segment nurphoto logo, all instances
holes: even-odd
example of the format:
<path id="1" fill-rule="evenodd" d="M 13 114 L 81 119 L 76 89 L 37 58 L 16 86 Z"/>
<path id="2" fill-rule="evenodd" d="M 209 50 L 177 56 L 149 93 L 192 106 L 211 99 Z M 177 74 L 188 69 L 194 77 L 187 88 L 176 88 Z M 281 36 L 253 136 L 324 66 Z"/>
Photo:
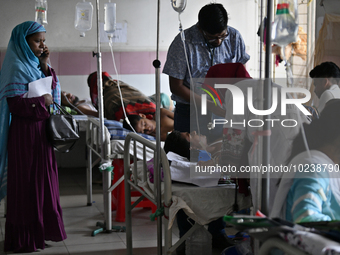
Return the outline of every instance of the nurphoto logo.
<path id="1" fill-rule="evenodd" d="M 248 87 L 242 91 L 238 86 L 230 84 L 215 84 L 214 87 L 204 84 L 205 87 L 210 89 L 199 88 L 208 93 L 201 95 L 201 115 L 207 115 L 207 94 L 212 98 L 213 102 L 217 105 L 216 99 L 218 99 L 221 107 L 222 106 L 222 102 L 217 90 L 228 91 L 231 96 L 232 101 L 232 112 L 233 116 L 240 115 L 245 115 L 245 107 L 248 107 L 247 111 L 257 116 L 269 116 L 277 110 L 281 109 L 280 113 L 282 117 L 287 115 L 287 105 L 295 105 L 297 111 L 301 111 L 305 116 L 310 116 L 311 114 L 304 106 L 303 104 L 308 102 L 311 97 L 310 91 L 304 88 L 278 87 L 274 86 L 272 89 L 271 107 L 268 109 L 256 109 L 254 105 L 256 95 L 255 97 L 252 86 Z M 234 122 L 235 125 L 241 125 L 245 127 L 247 125 L 251 127 L 259 127 L 263 126 L 265 121 L 270 122 L 273 128 L 275 122 L 280 122 L 283 127 L 294 127 L 298 125 L 297 119 L 273 119 L 269 118 L 265 119 L 261 118 L 257 119 L 253 119 L 245 120 L 242 122 Z M 228 120 L 224 119 L 213 119 L 213 126 L 222 124 L 233 123 L 232 119 Z M 290 94 L 302 94 L 306 96 L 302 98 L 292 98 Z M 230 111 L 231 109 L 227 109 L 225 110 Z M 213 94 L 216 95 L 214 98 Z"/>
<path id="2" fill-rule="evenodd" d="M 215 95 L 219 101 L 220 102 L 220 106 L 222 106 L 222 102 L 220 97 L 216 90 L 214 88 L 207 84 L 204 84 L 204 86 L 211 90 Z M 212 99 L 215 104 L 216 107 L 217 105 L 215 98 L 210 91 L 202 87 L 198 88 L 200 89 L 207 93 Z M 205 107 L 205 114 L 203 114 L 203 111 L 202 114 L 203 115 L 206 115 L 206 99 L 207 101 L 206 96 L 207 96 L 206 94 L 202 94 L 202 106 L 204 105 Z M 204 104 L 203 103 L 204 101 Z"/>

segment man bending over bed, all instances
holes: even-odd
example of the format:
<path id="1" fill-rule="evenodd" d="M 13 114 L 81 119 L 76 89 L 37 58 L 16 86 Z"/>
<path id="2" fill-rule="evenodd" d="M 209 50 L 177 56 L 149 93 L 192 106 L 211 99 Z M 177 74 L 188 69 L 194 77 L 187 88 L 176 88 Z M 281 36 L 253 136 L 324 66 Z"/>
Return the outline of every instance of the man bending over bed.
<path id="1" fill-rule="evenodd" d="M 156 135 L 156 124 L 155 115 L 153 119 L 148 119 L 145 114 L 140 113 L 137 115 L 128 115 L 128 118 L 131 125 L 135 131 L 139 133 L 143 133 L 154 136 Z M 166 138 L 168 133 L 172 131 L 174 127 L 174 113 L 164 108 L 160 108 L 160 136 L 161 141 L 165 141 Z M 127 129 L 132 130 L 129 124 L 124 120 L 123 125 L 123 127 Z"/>

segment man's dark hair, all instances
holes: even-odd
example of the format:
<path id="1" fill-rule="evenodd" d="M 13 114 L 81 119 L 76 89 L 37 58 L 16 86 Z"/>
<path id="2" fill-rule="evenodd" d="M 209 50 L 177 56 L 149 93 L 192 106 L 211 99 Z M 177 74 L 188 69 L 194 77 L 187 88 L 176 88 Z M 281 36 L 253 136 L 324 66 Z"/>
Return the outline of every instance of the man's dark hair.
<path id="1" fill-rule="evenodd" d="M 181 132 L 175 130 L 168 134 L 168 135 L 165 141 L 164 146 L 164 150 L 167 154 L 170 151 L 175 153 L 181 156 L 186 157 L 189 161 L 190 159 L 190 142 L 189 142 L 184 138 L 181 136 Z"/>
<path id="2" fill-rule="evenodd" d="M 310 71 L 309 76 L 312 78 L 334 78 L 334 79 L 336 82 L 338 84 L 340 80 L 340 69 L 335 63 L 331 62 L 324 62 L 315 67 Z"/>
<path id="3" fill-rule="evenodd" d="M 127 115 L 127 119 L 128 118 L 131 125 L 135 130 L 137 123 L 137 122 L 142 118 L 138 115 Z M 130 126 L 126 121 L 124 118 L 123 124 L 123 128 L 133 131 Z"/>
<path id="4" fill-rule="evenodd" d="M 340 128 L 339 130 L 340 122 L 340 99 L 333 99 L 332 102 L 327 103 L 321 114 L 319 118 L 314 120 L 309 124 L 303 123 L 304 133 L 300 132 L 294 139 L 292 146 L 290 158 L 289 156 L 287 163 L 291 161 L 295 156 L 304 151 L 306 151 L 306 149 L 303 137 L 306 137 L 309 150 L 318 150 L 324 146 L 328 144 L 334 144 L 340 135 Z"/>
<path id="5" fill-rule="evenodd" d="M 220 33 L 227 29 L 228 19 L 228 14 L 222 4 L 214 3 L 213 3 L 203 6 L 199 12 L 198 17 L 198 19 L 199 27 L 203 30 L 207 32 L 212 35 Z"/>

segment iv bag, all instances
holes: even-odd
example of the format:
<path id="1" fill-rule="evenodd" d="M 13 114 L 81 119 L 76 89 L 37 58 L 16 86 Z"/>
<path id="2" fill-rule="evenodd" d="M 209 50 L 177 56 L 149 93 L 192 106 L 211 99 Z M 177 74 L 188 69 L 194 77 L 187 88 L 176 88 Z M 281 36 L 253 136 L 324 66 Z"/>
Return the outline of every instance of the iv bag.
<path id="1" fill-rule="evenodd" d="M 188 1 L 185 0 L 171 0 L 171 3 L 174 10 L 179 13 L 183 12 L 186 6 L 186 2 Z"/>
<path id="2" fill-rule="evenodd" d="M 36 22 L 42 24 L 40 25 L 48 24 L 47 19 L 47 0 L 36 0 L 35 7 L 35 20 Z"/>
<path id="3" fill-rule="evenodd" d="M 92 27 L 92 23 L 93 9 L 92 3 L 88 2 L 80 2 L 76 4 L 75 19 L 75 27 L 79 32 L 80 30 L 80 37 L 85 37 L 85 32 L 89 31 Z"/>
<path id="4" fill-rule="evenodd" d="M 285 46 L 293 42 L 297 42 L 298 28 L 298 22 L 297 5 L 296 0 L 294 0 L 294 10 L 295 8 L 294 14 L 289 11 L 289 5 L 288 0 L 281 0 L 277 5 L 277 10 L 274 21 L 272 25 L 272 33 L 271 35 L 272 43 L 282 46 Z"/>
<path id="5" fill-rule="evenodd" d="M 104 27 L 104 31 L 107 33 L 112 35 L 115 32 L 116 28 L 116 3 L 105 3 L 104 6 L 104 22 L 105 20 Z"/>

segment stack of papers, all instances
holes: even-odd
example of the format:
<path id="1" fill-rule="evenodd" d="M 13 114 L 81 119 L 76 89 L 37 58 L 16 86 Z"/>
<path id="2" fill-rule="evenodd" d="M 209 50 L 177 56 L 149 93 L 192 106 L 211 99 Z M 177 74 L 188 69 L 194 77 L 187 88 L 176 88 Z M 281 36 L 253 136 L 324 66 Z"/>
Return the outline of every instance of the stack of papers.
<path id="1" fill-rule="evenodd" d="M 41 96 L 45 94 L 51 94 L 52 78 L 52 76 L 47 76 L 49 77 L 39 79 L 28 84 L 28 92 L 23 96 L 26 98 L 40 97 Z"/>

